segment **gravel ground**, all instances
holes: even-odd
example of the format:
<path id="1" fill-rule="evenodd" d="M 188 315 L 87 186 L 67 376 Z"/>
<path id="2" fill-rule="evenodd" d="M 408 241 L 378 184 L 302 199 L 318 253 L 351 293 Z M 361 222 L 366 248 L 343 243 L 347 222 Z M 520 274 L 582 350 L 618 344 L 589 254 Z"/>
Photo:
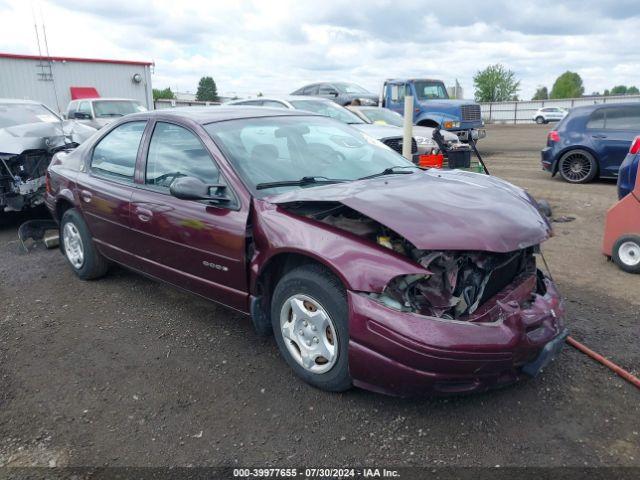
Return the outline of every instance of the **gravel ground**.
<path id="1" fill-rule="evenodd" d="M 102 281 L 82 282 L 73 275 L 59 252 L 40 249 L 22 254 L 15 234 L 22 217 L 11 215 L 0 219 L 0 406 L 0 465 L 143 466 L 182 466 L 186 465 L 267 466 L 421 465 L 442 466 L 640 466 L 640 398 L 638 390 L 570 347 L 539 377 L 508 388 L 481 395 L 440 399 L 396 399 L 358 390 L 340 394 L 323 393 L 298 381 L 282 360 L 272 339 L 262 339 L 253 334 L 248 318 L 116 267 Z M 599 253 L 604 213 L 615 200 L 615 186 L 611 181 L 571 187 L 539 171 L 539 152 L 549 126 L 491 127 L 480 147 L 492 172 L 530 190 L 534 196 L 550 200 L 556 215 L 576 217 L 573 222 L 556 224 L 557 234 L 545 246 L 550 266 L 568 302 L 569 324 L 574 336 L 638 375 L 640 355 L 637 343 L 640 305 L 640 277 L 622 273 Z"/>

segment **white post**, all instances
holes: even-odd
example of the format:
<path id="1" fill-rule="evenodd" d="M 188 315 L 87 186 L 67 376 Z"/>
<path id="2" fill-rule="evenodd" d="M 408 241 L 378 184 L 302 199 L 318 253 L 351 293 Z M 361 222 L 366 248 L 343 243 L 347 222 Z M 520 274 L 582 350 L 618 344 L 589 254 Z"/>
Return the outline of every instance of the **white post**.
<path id="1" fill-rule="evenodd" d="M 403 138 L 402 155 L 406 158 L 411 161 L 412 159 L 412 140 L 413 118 L 413 108 L 414 108 L 412 96 L 405 96 L 404 113 L 404 127 Z"/>

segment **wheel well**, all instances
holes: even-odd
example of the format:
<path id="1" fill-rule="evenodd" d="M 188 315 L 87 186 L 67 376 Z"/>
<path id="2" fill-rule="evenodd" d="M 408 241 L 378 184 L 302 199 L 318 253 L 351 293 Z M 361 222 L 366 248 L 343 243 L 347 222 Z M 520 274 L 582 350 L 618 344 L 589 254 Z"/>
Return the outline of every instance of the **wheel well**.
<path id="1" fill-rule="evenodd" d="M 56 202 L 55 215 L 55 219 L 59 224 L 62 219 L 62 217 L 67 210 L 73 208 L 73 204 L 67 200 L 65 199 L 61 199 Z"/>
<path id="2" fill-rule="evenodd" d="M 268 262 L 262 269 L 256 281 L 255 288 L 255 294 L 269 300 L 278 279 L 285 275 L 288 272 L 302 265 L 309 264 L 317 264 L 326 267 L 323 263 L 311 257 L 301 254 L 290 252 L 278 254 L 271 258 Z"/>
<path id="3" fill-rule="evenodd" d="M 428 127 L 437 128 L 440 126 L 436 121 L 432 120 L 422 120 L 416 125 L 421 126 Z"/>

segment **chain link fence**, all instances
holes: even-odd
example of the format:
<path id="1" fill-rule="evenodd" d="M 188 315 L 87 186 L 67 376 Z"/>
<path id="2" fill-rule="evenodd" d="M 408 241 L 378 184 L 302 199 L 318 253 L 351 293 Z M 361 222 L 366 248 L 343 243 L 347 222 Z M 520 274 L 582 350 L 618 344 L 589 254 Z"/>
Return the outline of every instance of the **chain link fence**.
<path id="1" fill-rule="evenodd" d="M 482 116 L 485 123 L 507 123 L 516 124 L 535 123 L 534 116 L 538 109 L 545 107 L 559 107 L 569 109 L 578 106 L 608 103 L 635 102 L 640 102 L 640 95 L 625 95 L 621 96 L 605 96 L 583 97 L 568 99 L 529 101 L 496 102 L 480 103 Z"/>

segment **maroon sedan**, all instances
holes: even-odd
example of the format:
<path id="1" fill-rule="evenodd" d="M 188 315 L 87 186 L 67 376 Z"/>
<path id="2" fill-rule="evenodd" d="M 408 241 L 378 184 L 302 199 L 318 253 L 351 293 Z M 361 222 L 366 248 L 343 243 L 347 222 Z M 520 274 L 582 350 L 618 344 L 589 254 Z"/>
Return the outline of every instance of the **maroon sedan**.
<path id="1" fill-rule="evenodd" d="M 127 116 L 100 131 L 76 150 L 57 154 L 49 167 L 46 203 L 60 226 L 61 248 L 71 267 L 82 280 L 104 276 L 111 261 L 248 314 L 259 334 L 273 333 L 284 359 L 303 380 L 324 390 L 343 391 L 353 385 L 398 395 L 464 393 L 511 383 L 525 374 L 536 375 L 561 349 L 565 335 L 562 301 L 552 281 L 535 267 L 539 245 L 551 235 L 550 226 L 526 192 L 494 177 L 460 171 L 422 170 L 365 134 L 329 118 L 297 111 L 241 107 L 219 107 L 147 112 Z"/>

